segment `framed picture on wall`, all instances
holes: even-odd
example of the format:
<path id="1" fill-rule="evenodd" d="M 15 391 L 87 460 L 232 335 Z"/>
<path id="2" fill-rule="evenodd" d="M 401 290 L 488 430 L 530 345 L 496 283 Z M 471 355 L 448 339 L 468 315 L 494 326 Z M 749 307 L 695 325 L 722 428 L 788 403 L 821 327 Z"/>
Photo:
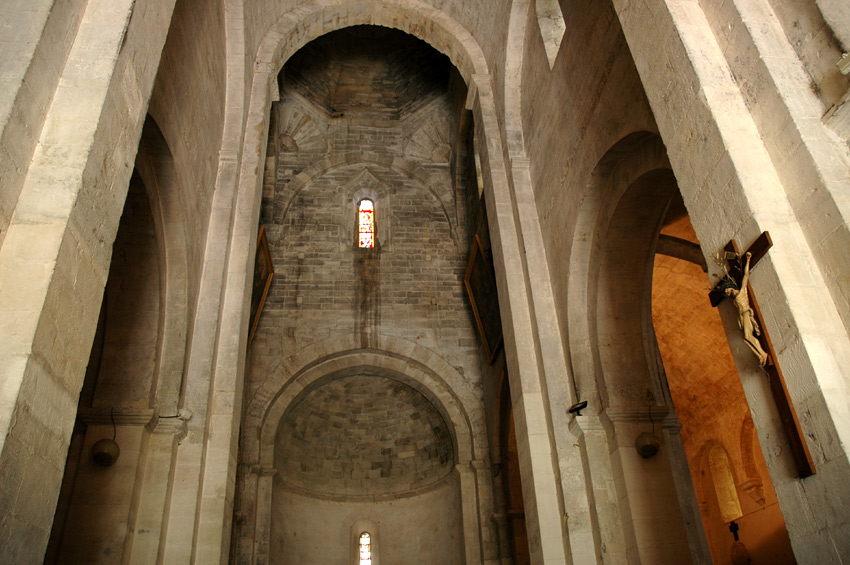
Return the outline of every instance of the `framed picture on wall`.
<path id="1" fill-rule="evenodd" d="M 259 231 L 257 243 L 254 270 L 250 308 L 250 327 L 248 339 L 248 346 L 250 346 L 258 325 L 265 301 L 269 291 L 274 274 L 274 270 L 271 259 L 265 228 L 261 226 Z"/>
<path id="2" fill-rule="evenodd" d="M 465 286 L 471 305 L 480 337 L 489 361 L 493 363 L 503 340 L 495 276 L 492 265 L 487 254 L 482 246 L 479 238 L 476 234 L 471 250 L 464 281 Z"/>

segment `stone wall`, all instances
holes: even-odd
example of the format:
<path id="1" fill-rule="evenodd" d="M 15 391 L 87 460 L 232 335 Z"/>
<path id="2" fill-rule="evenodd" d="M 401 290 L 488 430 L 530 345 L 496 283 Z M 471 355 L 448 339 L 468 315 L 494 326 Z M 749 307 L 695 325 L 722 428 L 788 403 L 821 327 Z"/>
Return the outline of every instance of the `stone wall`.
<path id="1" fill-rule="evenodd" d="M 80 390 L 145 113 L 152 116 L 172 157 L 171 178 L 151 208 L 164 268 L 156 386 L 170 382 L 160 414 L 135 409 L 119 421 L 139 462 L 120 469 L 120 503 L 101 518 L 135 533 L 120 560 L 217 563 L 228 549 L 237 456 L 245 456 L 242 480 L 256 487 L 247 507 L 271 501 L 273 464 L 261 456 L 271 425 L 260 421 L 278 393 L 317 366 L 332 374 L 345 356 L 386 363 L 433 403 L 456 434 L 466 561 L 498 560 L 490 524 L 491 473 L 483 445 L 480 360 L 474 328 L 460 285 L 469 236 L 458 155 L 459 108 L 472 109 L 499 289 L 531 559 L 550 562 L 654 558 L 652 540 L 666 533 L 674 496 L 668 484 L 658 504 L 646 495 L 669 475 L 660 460 L 639 461 L 630 442 L 646 422 L 642 400 L 650 388 L 657 413 L 669 408 L 647 316 L 636 307 L 638 269 L 618 270 L 616 258 L 628 259 L 634 232 L 623 228 L 611 239 L 606 223 L 635 175 L 662 169 L 674 176 L 708 259 L 732 237 L 744 246 L 768 229 L 777 243 L 751 278 L 819 472 L 801 481 L 795 473 L 769 391 L 747 350 L 732 351 L 797 559 L 828 561 L 848 552 L 848 378 L 848 229 L 847 80 L 834 65 L 847 46 L 849 12 L 840 0 L 697 2 L 559 0 L 546 6 L 561 9 L 565 28 L 559 49 L 541 27 L 534 1 L 372 0 L 192 1 L 174 0 L 42 1 L 4 11 L 0 107 L 0 382 L 0 557 L 9 562 L 38 562 L 47 539 Z M 370 63 L 333 76 L 337 96 L 317 105 L 283 76 L 283 101 L 274 109 L 268 183 L 259 203 L 270 102 L 279 92 L 273 80 L 291 54 L 322 33 L 365 22 L 394 27 L 426 40 L 454 63 L 470 91 L 451 85 L 447 94 L 421 87 L 434 59 L 387 59 L 390 68 L 410 68 L 411 77 L 389 86 Z M 268 228 L 279 273 L 246 369 L 247 306 L 257 218 Z M 379 206 L 378 249 L 373 253 L 353 250 L 353 206 L 361 196 L 373 196 Z M 670 458 L 679 507 L 693 559 L 704 561 L 683 463 Z M 592 409 L 575 418 L 565 410 L 589 390 Z M 664 451 L 678 444 L 675 418 L 663 422 Z M 617 355 L 617 338 L 632 345 L 625 350 L 640 369 L 632 374 Z M 728 336 L 737 335 L 733 310 L 720 309 Z M 90 416 L 93 431 L 108 432 L 103 412 Z M 109 531 L 99 540 L 117 548 L 122 536 Z M 83 469 L 88 489 L 96 490 L 95 470 Z M 245 534 L 244 545 L 259 547 L 260 532 Z M 238 454 L 243 392 L 248 404 Z M 632 226 L 650 241 L 654 226 Z M 613 397 L 622 411 L 601 414 Z M 622 282 L 630 282 L 629 297 L 616 295 Z M 183 215 L 161 214 L 164 201 Z M 596 343 L 606 347 L 602 366 Z"/>
<path id="2" fill-rule="evenodd" d="M 41 0 L 23 5 L 4 7 L 4 19 L 13 33 L 3 39 L 4 54 L 0 71 L 0 81 L 3 85 L 0 101 L 0 176 L 3 180 L 4 188 L 0 195 L 0 245 L 4 238 L 14 209 L 53 94 L 60 77 L 60 72 L 70 52 L 85 6 L 82 0 L 57 3 L 53 0 Z"/>
<path id="3" fill-rule="evenodd" d="M 175 162 L 179 163 L 173 185 L 165 188 L 171 193 L 161 197 L 178 200 L 184 224 L 180 229 L 187 242 L 186 246 L 190 317 L 196 303 L 205 251 L 206 237 L 218 171 L 218 159 L 210 156 L 217 155 L 221 147 L 225 118 L 226 73 L 225 56 L 227 45 L 224 26 L 224 8 L 221 2 L 209 2 L 200 9 L 191 2 L 178 2 L 160 64 L 148 111 L 161 131 Z"/>
<path id="4" fill-rule="evenodd" d="M 320 346 L 329 353 L 318 361 L 333 366 L 334 356 L 373 353 L 390 356 L 398 343 L 428 352 L 430 368 L 448 362 L 455 376 L 440 374 L 449 388 L 474 390 L 475 397 L 463 396 L 464 409 L 480 422 L 479 347 L 463 285 L 468 251 L 464 186 L 456 184 L 464 176 L 452 174 L 459 103 L 451 97 L 465 94 L 449 88 L 450 67 L 446 58 L 415 38 L 379 28 L 353 28 L 324 36 L 294 56 L 281 73 L 280 102 L 273 105 L 260 220 L 267 233 L 275 274 L 251 348 L 246 384 L 248 410 L 243 425 L 243 436 L 256 436 L 258 427 L 273 426 L 277 431 L 272 517 L 277 524 L 301 521 L 297 512 L 313 503 L 315 519 L 337 521 L 343 517 L 321 500 L 361 501 L 342 507 L 347 521 L 391 512 L 378 501 L 397 500 L 397 509 L 419 504 L 412 495 L 445 480 L 456 485 L 455 463 L 470 456 L 466 442 L 460 454 L 454 444 L 460 431 L 432 403 L 433 390 L 415 391 L 407 385 L 373 375 L 376 368 L 366 365 L 318 388 L 292 404 L 279 424 L 267 421 L 263 400 L 269 381 L 288 388 L 292 359 Z M 357 248 L 357 204 L 366 197 L 375 204 L 376 241 L 374 249 Z M 405 549 L 398 530 L 382 528 L 381 543 L 405 562 L 419 562 L 412 545 Z M 244 465 L 241 511 L 250 516 L 254 505 L 264 507 Z M 405 521 L 408 536 L 431 536 L 408 508 L 392 519 Z M 441 512 L 446 523 L 461 524 L 461 516 L 446 517 L 445 512 L 458 512 L 460 501 L 451 500 L 423 513 Z M 449 560 L 454 560 L 467 534 L 453 533 Z M 301 493 L 298 504 L 280 507 L 289 490 Z M 421 498 L 433 502 L 443 486 Z M 245 464 L 254 459 L 250 447 L 242 454 Z M 236 535 L 249 535 L 252 530 L 240 529 Z"/>
<path id="5" fill-rule="evenodd" d="M 454 470 L 454 452 L 451 433 L 439 412 L 423 395 L 405 384 L 384 377 L 372 376 L 340 377 L 309 393 L 288 411 L 279 428 L 276 446 L 278 477 L 285 485 L 335 500 L 390 498 L 394 495 L 406 494 L 426 488 L 442 480 Z"/>
<path id="6" fill-rule="evenodd" d="M 448 142 L 452 120 L 446 95 L 447 68 L 443 75 L 442 94 L 438 96 L 431 80 L 421 80 L 417 91 L 431 101 L 397 120 L 373 120 L 381 96 L 374 98 L 368 117 L 355 110 L 335 119 L 328 115 L 329 107 L 311 105 L 315 93 L 309 84 L 337 84 L 316 70 L 322 79 L 311 83 L 301 78 L 315 63 L 301 70 L 297 57 L 285 76 L 293 76 L 293 83 L 283 90 L 278 122 L 277 182 L 274 197 L 267 199 L 261 215 L 267 234 L 276 271 L 254 346 L 254 354 L 266 358 L 251 369 L 258 376 L 278 355 L 295 352 L 316 341 L 343 332 L 354 332 L 366 347 L 380 347 L 380 335 L 386 332 L 434 349 L 474 380 L 477 366 L 477 345 L 462 285 L 467 253 L 462 200 L 457 200 L 449 168 Z M 361 197 L 372 197 L 376 205 L 377 244 L 374 250 L 356 250 L 356 205 Z M 368 60 L 363 53 L 355 64 L 375 66 L 379 72 L 395 72 L 379 86 L 392 91 L 400 66 L 393 61 L 390 66 Z M 341 108 L 345 91 L 356 98 L 363 93 L 344 88 L 331 96 Z M 395 113 L 408 105 L 387 97 Z M 319 94 L 318 101 L 330 100 L 329 95 Z M 282 339 L 272 339 L 266 328 Z"/>
<path id="7" fill-rule="evenodd" d="M 356 546 L 358 531 L 352 533 L 352 527 L 365 520 L 371 523 L 370 531 L 377 549 L 374 563 L 378 565 L 398 563 L 421 565 L 436 563 L 454 565 L 465 563 L 464 558 L 459 485 L 455 477 L 451 477 L 426 493 L 384 502 L 343 502 L 313 499 L 281 489 L 275 490 L 273 522 L 271 564 L 282 565 L 321 563 L 355 563 L 352 553 Z"/>

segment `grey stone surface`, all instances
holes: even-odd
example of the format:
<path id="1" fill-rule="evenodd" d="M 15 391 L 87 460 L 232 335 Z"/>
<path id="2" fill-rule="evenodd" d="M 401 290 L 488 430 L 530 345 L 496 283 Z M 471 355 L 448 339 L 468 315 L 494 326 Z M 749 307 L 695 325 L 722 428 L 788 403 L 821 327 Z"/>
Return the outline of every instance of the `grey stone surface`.
<path id="1" fill-rule="evenodd" d="M 530 562 L 709 562 L 711 541 L 693 517 L 712 513 L 687 476 L 687 450 L 652 324 L 653 249 L 669 195 L 679 194 L 714 283 L 722 273 L 714 257 L 730 238 L 745 246 L 766 230 L 776 243 L 750 279 L 818 472 L 799 480 L 767 384 L 740 342 L 733 312 L 722 305 L 720 314 L 755 435 L 765 451 L 757 479 L 770 482 L 797 562 L 837 562 L 850 551 L 848 529 L 850 310 L 850 152 L 850 80 L 835 64 L 848 50 L 850 11 L 838 0 L 633 1 L 268 0 L 65 2 L 9 0 L 0 12 L 0 562 L 47 561 L 269 563 L 292 538 L 284 526 L 324 504 L 315 525 L 335 524 L 334 543 L 346 545 L 355 524 L 379 524 L 387 562 L 405 553 L 381 517 L 416 521 L 417 543 L 451 537 L 451 562 L 509 562 L 511 515 L 496 466 L 504 454 L 505 407 L 512 406 L 522 506 Z M 292 461 L 275 460 L 275 439 L 282 421 L 308 434 L 323 430 L 298 407 L 344 420 L 325 395 L 365 367 L 384 388 L 382 406 L 360 401 L 358 474 L 393 480 L 389 500 L 345 502 L 303 494 L 327 480 L 319 458 L 302 444 Z M 505 344 L 492 366 L 484 359 L 462 282 L 471 235 L 480 234 L 493 257 Z M 246 347 L 257 223 L 267 229 L 276 275 L 251 350 Z M 378 249 L 355 249 L 354 209 L 363 196 L 377 203 Z M 662 459 L 639 460 L 632 444 L 651 414 L 663 417 Z M 112 430 L 113 417 L 123 452 L 117 467 L 94 468 L 84 450 Z M 403 473 L 382 478 L 375 429 L 394 427 L 390 459 Z M 122 210 L 138 210 L 147 195 L 151 218 L 119 233 Z M 354 467 L 327 491 L 354 497 Z M 736 486 L 744 498 L 754 491 L 750 468 Z M 583 420 L 566 412 L 578 400 L 590 401 Z M 287 474 L 300 473 L 300 494 L 286 488 Z M 309 543 L 292 558 L 309 561 Z M 440 441 L 423 440 L 438 427 Z"/>

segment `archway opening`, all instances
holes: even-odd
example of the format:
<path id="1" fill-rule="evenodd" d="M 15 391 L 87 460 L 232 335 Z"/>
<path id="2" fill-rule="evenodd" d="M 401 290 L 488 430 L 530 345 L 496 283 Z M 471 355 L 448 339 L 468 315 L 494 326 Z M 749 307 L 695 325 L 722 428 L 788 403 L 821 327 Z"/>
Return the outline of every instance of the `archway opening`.
<path id="1" fill-rule="evenodd" d="M 451 430 L 438 409 L 419 391 L 378 371 L 363 368 L 355 373 L 320 382 L 298 398 L 282 418 L 276 435 L 272 514 L 272 563 L 314 562 L 344 563 L 348 556 L 351 524 L 370 519 L 381 532 L 381 548 L 369 557 L 387 562 L 419 562 L 462 563 L 464 558 L 459 485 Z"/>
<path id="2" fill-rule="evenodd" d="M 444 363 L 452 369 L 438 371 L 439 388 L 455 395 L 479 379 L 479 357 L 471 312 L 463 294 L 463 276 L 471 235 L 467 213 L 469 187 L 478 196 L 468 145 L 471 135 L 466 83 L 447 57 L 412 35 L 384 27 L 356 26 L 330 32 L 305 45 L 287 61 L 276 80 L 280 96 L 271 106 L 260 216 L 275 273 L 249 352 L 246 374 L 246 401 L 270 380 L 279 384 L 272 394 L 285 394 L 300 375 L 290 373 L 292 359 L 314 350 L 331 364 L 340 356 L 396 355 L 395 343 L 404 355 L 413 350 L 427 351 L 423 371 Z M 466 421 L 459 464 L 435 486 L 389 492 L 379 490 L 406 462 L 399 460 L 387 469 L 369 456 L 371 446 L 346 455 L 346 467 L 335 470 L 338 480 L 322 491 L 295 482 L 296 471 L 273 464 L 274 479 L 256 478 L 248 464 L 239 466 L 237 504 L 252 520 L 236 520 L 233 530 L 235 554 L 278 554 L 281 547 L 295 547 L 308 562 L 326 561 L 321 548 L 288 539 L 299 507 L 323 508 L 333 530 L 346 539 L 338 548 L 348 552 L 351 523 L 363 519 L 374 520 L 381 529 L 379 558 L 395 562 L 420 561 L 429 554 L 435 562 L 460 562 L 480 554 L 478 505 L 472 480 L 470 423 Z M 441 543 L 411 543 L 398 528 L 390 528 L 374 516 L 414 503 L 440 489 L 447 490 L 431 512 L 444 512 L 439 521 L 451 525 Z M 260 418 L 250 411 L 244 415 L 243 438 L 274 425 L 268 411 Z M 372 220 L 367 245 L 362 245 L 362 203 L 371 202 Z M 369 443 L 390 451 L 409 442 L 405 436 L 388 440 L 372 437 Z M 480 398 L 467 396 L 448 404 L 481 411 Z M 332 514 L 328 504 L 329 497 L 353 510 L 351 515 Z M 295 431 L 283 425 L 277 433 L 278 443 L 293 439 Z M 260 500 L 262 485 L 276 490 L 271 505 Z M 459 488 L 471 493 L 472 507 L 460 508 Z M 308 452 L 279 459 L 306 464 Z M 348 421 L 358 418 L 361 408 L 346 407 Z M 417 473 L 431 473 L 424 461 L 413 462 Z M 378 404 L 398 395 L 384 391 L 375 398 Z M 444 545 L 445 555 L 432 555 L 432 546 Z M 310 420 L 310 433 L 322 429 L 321 422 Z M 424 507 L 413 513 L 425 520 L 429 515 Z M 375 504 L 368 506 L 357 497 L 369 497 Z M 415 532 L 417 524 L 402 520 Z M 255 455 L 243 452 L 244 461 Z"/>
<path id="3" fill-rule="evenodd" d="M 172 152 L 152 116 L 147 116 L 115 241 L 99 319 L 78 404 L 76 423 L 68 452 L 64 476 L 44 563 L 67 562 L 94 562 L 126 557 L 127 548 L 158 544 L 167 490 L 158 487 L 166 481 L 171 470 L 160 462 L 169 460 L 175 446 L 170 436 L 151 434 L 150 423 L 158 417 L 176 418 L 183 370 L 187 327 L 185 236 Z M 109 461 L 103 458 L 103 447 L 94 447 L 101 440 L 116 442 L 117 449 Z M 141 515 L 146 528 L 136 528 Z"/>
<path id="4" fill-rule="evenodd" d="M 135 487 L 136 469 L 143 454 L 147 434 L 144 425 L 152 414 L 152 393 L 157 372 L 162 286 L 158 245 L 150 204 L 145 186 L 137 173 L 131 179 L 125 205 L 114 244 L 108 280 L 104 292 L 100 316 L 78 405 L 76 422 L 66 462 L 65 473 L 44 563 L 81 562 L 98 562 L 123 552 L 126 538 L 131 537 L 132 503 Z M 112 440 L 119 449 L 98 460 L 95 454 L 104 451 L 95 445 L 102 440 Z"/>
<path id="5" fill-rule="evenodd" d="M 652 320 L 672 399 L 682 429 L 681 434 L 712 559 L 716 562 L 730 562 L 734 552 L 741 553 L 744 547 L 755 562 L 793 563 L 794 559 L 785 525 L 760 445 L 754 431 L 753 420 L 729 346 L 728 338 L 718 311 L 710 305 L 706 292 L 710 286 L 696 236 L 678 191 L 673 196 L 664 219 L 653 267 L 652 292 Z"/>
<path id="6" fill-rule="evenodd" d="M 577 384 L 584 398 L 598 399 L 611 422 L 617 444 L 611 462 L 612 473 L 622 476 L 618 496 L 629 498 L 629 505 L 616 505 L 623 525 L 622 541 L 627 552 L 633 546 L 644 559 L 658 561 L 687 561 L 689 553 L 698 558 L 730 559 L 733 544 L 757 547 L 768 557 L 786 561 L 793 558 L 761 451 L 753 441 L 753 423 L 728 343 L 729 337 L 707 296 L 710 287 L 704 255 L 692 227 L 660 138 L 648 132 L 637 132 L 615 144 L 597 166 L 579 220 L 579 234 L 571 262 L 578 273 L 586 261 L 588 276 L 571 281 L 571 294 L 580 299 L 587 284 L 589 321 L 586 328 L 578 323 L 571 335 Z M 714 482 L 705 483 L 704 472 L 709 473 L 707 446 L 718 444 L 728 453 L 728 465 L 719 466 L 731 473 L 743 515 L 735 521 L 739 543 L 722 519 Z M 644 450 L 648 435 L 654 435 L 659 451 Z M 730 494 L 728 475 L 724 472 L 723 486 Z M 581 335 L 588 335 L 587 348 Z"/>

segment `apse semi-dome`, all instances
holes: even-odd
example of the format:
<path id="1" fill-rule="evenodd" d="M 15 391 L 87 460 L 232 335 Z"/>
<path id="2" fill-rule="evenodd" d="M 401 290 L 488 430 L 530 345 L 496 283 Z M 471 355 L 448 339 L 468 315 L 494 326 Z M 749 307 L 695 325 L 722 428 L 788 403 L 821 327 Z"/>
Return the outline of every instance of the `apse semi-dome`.
<path id="1" fill-rule="evenodd" d="M 454 450 L 449 428 L 435 406 L 421 393 L 402 382 L 381 376 L 361 375 L 341 378 L 331 381 L 308 393 L 285 415 L 278 430 L 276 442 L 277 478 L 288 486 L 317 496 L 350 498 L 400 495 L 422 491 L 440 482 L 450 474 L 454 465 Z"/>

